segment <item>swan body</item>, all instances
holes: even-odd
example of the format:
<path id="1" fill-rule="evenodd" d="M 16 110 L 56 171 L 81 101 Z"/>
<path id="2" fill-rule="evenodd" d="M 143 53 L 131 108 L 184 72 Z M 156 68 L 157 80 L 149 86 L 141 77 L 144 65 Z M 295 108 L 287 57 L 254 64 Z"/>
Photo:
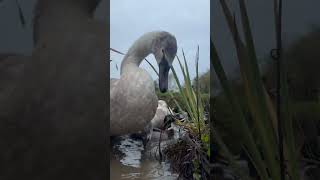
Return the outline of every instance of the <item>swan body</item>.
<path id="1" fill-rule="evenodd" d="M 8 96 L 16 86 L 16 83 L 19 78 L 23 75 L 24 63 L 30 59 L 30 57 L 21 55 L 19 54 L 7 53 L 9 54 L 0 54 L 0 102 Z"/>
<path id="2" fill-rule="evenodd" d="M 145 130 L 144 129 L 155 115 L 158 104 L 158 99 L 155 92 L 154 82 L 146 70 L 139 68 L 141 61 L 147 56 L 152 53 L 159 64 L 159 86 L 162 91 L 166 91 L 168 80 L 168 72 L 175 56 L 177 49 L 176 40 L 174 36 L 167 32 L 161 31 L 153 31 L 145 34 L 141 37 L 133 44 L 124 58 L 121 65 L 120 79 L 111 79 L 110 86 L 110 135 L 120 135 L 139 132 Z"/>
<path id="3" fill-rule="evenodd" d="M 0 108 L 0 155 L 0 164 L 1 170 L 0 179 L 20 179 L 24 178 L 38 180 L 45 179 L 49 180 L 62 179 L 107 179 L 105 172 L 106 163 L 104 156 L 107 148 L 103 146 L 106 139 L 105 125 L 106 111 L 105 75 L 106 71 L 105 60 L 107 24 L 93 21 L 90 14 L 92 9 L 88 9 L 88 3 L 97 6 L 96 1 L 84 0 L 39 0 L 38 16 L 36 20 L 37 26 L 35 26 L 36 37 L 36 46 L 30 59 L 24 65 L 23 75 L 16 81 L 16 86 L 9 95 L 1 101 Z"/>

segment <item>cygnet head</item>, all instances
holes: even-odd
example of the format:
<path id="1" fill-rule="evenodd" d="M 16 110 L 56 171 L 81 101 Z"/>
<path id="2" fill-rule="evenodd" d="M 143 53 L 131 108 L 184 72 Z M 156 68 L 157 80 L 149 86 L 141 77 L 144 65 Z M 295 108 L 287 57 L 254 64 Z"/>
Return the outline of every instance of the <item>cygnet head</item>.
<path id="1" fill-rule="evenodd" d="M 159 88 L 162 93 L 166 92 L 168 88 L 168 77 L 169 71 L 172 65 L 172 63 L 176 55 L 177 51 L 177 42 L 175 37 L 169 33 L 164 31 L 160 31 L 162 32 L 157 32 L 157 36 L 154 40 L 152 46 L 152 50 L 156 60 L 159 66 Z"/>
<path id="2" fill-rule="evenodd" d="M 158 103 L 158 107 L 162 107 L 166 108 L 167 107 L 167 103 L 163 100 L 159 100 Z"/>

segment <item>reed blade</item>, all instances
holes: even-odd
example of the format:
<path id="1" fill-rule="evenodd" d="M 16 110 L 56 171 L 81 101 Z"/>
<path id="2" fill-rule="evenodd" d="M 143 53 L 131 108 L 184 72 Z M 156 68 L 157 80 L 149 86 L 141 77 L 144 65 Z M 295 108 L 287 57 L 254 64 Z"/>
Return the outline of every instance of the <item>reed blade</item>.
<path id="1" fill-rule="evenodd" d="M 243 147 L 248 149 L 248 154 L 249 152 L 250 157 L 252 157 L 252 162 L 257 171 L 261 177 L 262 179 L 266 180 L 268 179 L 268 175 L 266 167 L 260 153 L 253 137 L 250 129 L 248 126 L 244 113 L 240 104 L 239 105 L 239 101 L 232 90 L 230 85 L 229 84 L 227 77 L 224 71 L 215 47 L 212 41 L 213 40 L 210 41 L 211 45 L 210 44 L 211 51 L 211 61 L 213 65 L 215 71 L 220 81 L 222 87 L 224 91 L 229 102 L 233 112 L 238 116 L 240 123 L 240 127 L 239 127 L 242 132 L 242 133 L 244 139 L 244 143 Z M 229 160 L 232 161 L 232 159 Z"/>

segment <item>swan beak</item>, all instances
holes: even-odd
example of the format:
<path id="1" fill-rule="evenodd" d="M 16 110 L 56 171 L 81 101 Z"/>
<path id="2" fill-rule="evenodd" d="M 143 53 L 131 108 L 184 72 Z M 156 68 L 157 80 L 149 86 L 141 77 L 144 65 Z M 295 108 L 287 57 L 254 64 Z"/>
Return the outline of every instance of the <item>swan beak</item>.
<path id="1" fill-rule="evenodd" d="M 159 64 L 159 88 L 162 93 L 165 93 L 167 91 L 168 87 L 168 76 L 170 68 L 170 66 L 168 62 L 164 57 Z"/>

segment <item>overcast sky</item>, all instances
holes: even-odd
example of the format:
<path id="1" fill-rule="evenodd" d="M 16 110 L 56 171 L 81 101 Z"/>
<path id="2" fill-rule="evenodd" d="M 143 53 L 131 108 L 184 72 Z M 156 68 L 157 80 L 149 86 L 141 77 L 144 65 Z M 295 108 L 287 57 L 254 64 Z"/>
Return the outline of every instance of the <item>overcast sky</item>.
<path id="1" fill-rule="evenodd" d="M 210 55 L 210 45 L 209 41 L 210 35 L 210 0 L 151 0 L 141 0 L 137 1 L 129 0 L 111 0 L 110 5 L 110 47 L 116 49 L 125 53 L 129 49 L 133 42 L 143 34 L 150 31 L 158 30 L 162 30 L 170 32 L 176 37 L 178 45 L 178 56 L 181 56 L 181 49 L 185 51 L 186 56 L 190 69 L 191 76 L 194 77 L 195 73 L 195 58 L 197 46 L 198 44 L 200 48 L 199 69 L 200 72 L 208 71 L 210 63 L 209 59 Z M 111 77 L 119 77 L 120 72 L 116 68 L 116 64 L 120 67 L 123 56 L 112 52 L 110 54 L 112 60 L 115 60 L 110 64 Z M 140 65 L 147 70 L 155 80 L 157 78 L 155 73 L 145 61 Z M 158 70 L 158 66 L 152 54 L 147 58 Z M 179 70 L 180 78 L 182 77 L 180 71 L 177 59 L 173 64 L 174 67 Z"/>

